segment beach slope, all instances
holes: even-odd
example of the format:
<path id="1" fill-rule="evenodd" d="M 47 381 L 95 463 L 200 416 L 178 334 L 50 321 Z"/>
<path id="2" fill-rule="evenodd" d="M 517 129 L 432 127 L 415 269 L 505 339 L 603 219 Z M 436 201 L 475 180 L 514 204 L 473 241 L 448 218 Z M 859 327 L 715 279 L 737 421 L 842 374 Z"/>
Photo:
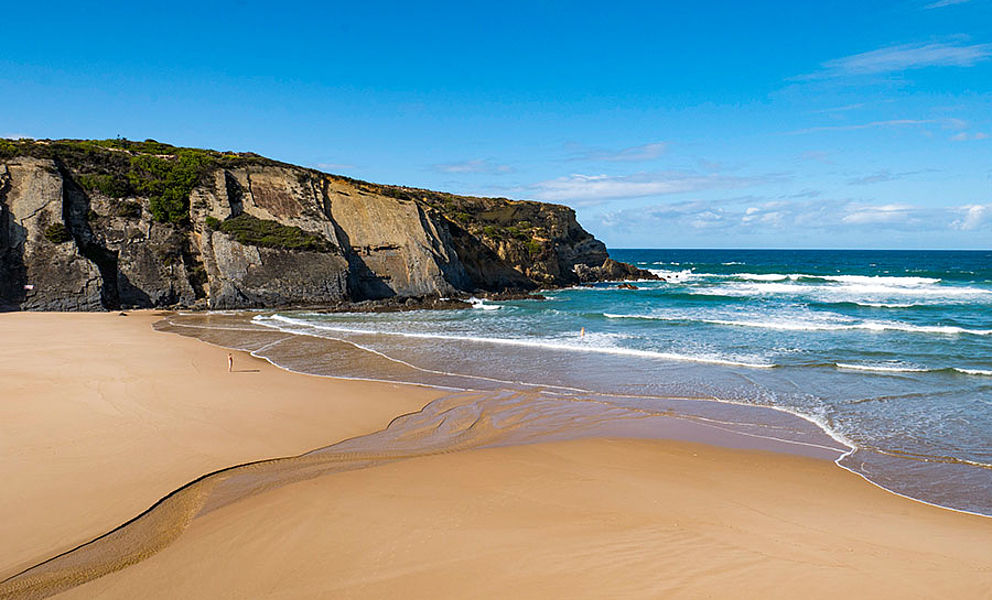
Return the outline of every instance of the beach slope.
<path id="1" fill-rule="evenodd" d="M 984 598 L 992 587 L 992 520 L 931 507 L 890 494 L 824 460 L 771 452 L 736 450 L 683 442 L 595 438 L 440 453 L 325 475 L 254 494 L 201 515 L 172 544 L 138 564 L 68 590 L 58 598 L 458 598 L 529 597 L 730 598 L 935 597 Z M 226 373 L 226 351 L 195 340 L 152 331 L 153 316 L 0 314 L 0 377 L 9 391 L 2 403 L 0 518 L 0 578 L 123 523 L 164 495 L 208 471 L 253 460 L 294 454 L 383 428 L 395 416 L 418 409 L 442 393 L 413 386 L 341 381 L 291 374 L 237 352 L 234 373 Z"/>
<path id="2" fill-rule="evenodd" d="M 153 331 L 152 324 L 162 318 L 146 311 L 122 316 L 112 313 L 0 313 L 0 502 L 0 578 L 87 541 L 127 521 L 173 490 L 208 472 L 251 461 L 298 454 L 339 440 L 380 430 L 397 414 L 417 410 L 441 393 L 424 387 L 333 380 L 290 373 L 236 351 L 233 373 L 227 373 L 227 351 L 195 340 Z"/>

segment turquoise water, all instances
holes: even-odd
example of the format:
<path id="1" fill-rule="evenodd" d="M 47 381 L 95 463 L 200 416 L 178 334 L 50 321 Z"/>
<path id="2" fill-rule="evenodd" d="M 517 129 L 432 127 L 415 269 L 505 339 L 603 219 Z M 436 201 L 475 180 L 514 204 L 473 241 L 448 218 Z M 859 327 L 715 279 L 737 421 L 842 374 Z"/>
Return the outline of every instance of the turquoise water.
<path id="1" fill-rule="evenodd" d="M 646 398 L 675 396 L 778 407 L 815 422 L 836 439 L 855 449 L 838 463 L 888 489 L 940 505 L 992 515 L 992 252 L 659 250 L 613 250 L 613 257 L 654 271 L 667 281 L 638 283 L 635 291 L 608 284 L 549 291 L 545 301 L 477 302 L 474 310 L 371 314 L 326 314 L 287 312 L 257 317 L 254 322 L 290 332 L 345 340 L 405 364 L 425 382 L 437 383 L 446 375 L 479 382 L 541 385 Z"/>

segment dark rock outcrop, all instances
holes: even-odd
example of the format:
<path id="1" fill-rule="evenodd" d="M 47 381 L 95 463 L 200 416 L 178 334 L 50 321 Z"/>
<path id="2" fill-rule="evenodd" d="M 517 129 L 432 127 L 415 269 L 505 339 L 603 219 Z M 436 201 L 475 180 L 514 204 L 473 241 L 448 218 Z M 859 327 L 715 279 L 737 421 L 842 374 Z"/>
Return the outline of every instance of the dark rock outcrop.
<path id="1" fill-rule="evenodd" d="M 583 264 L 575 264 L 574 271 L 581 283 L 589 283 L 603 281 L 652 280 L 659 280 L 658 276 L 648 271 L 640 269 L 632 265 L 607 258 L 600 266 L 590 266 Z"/>
<path id="2" fill-rule="evenodd" d="M 454 297 L 475 292 L 513 293 L 593 281 L 652 278 L 652 274 L 609 259 L 605 246 L 577 224 L 573 210 L 563 206 L 498 198 L 473 198 L 411 188 L 376 185 L 280 163 L 252 155 L 177 148 L 156 142 L 100 141 L 0 141 L 0 308 L 33 310 L 95 310 L 128 307 L 200 306 L 218 309 L 296 305 L 332 305 L 385 298 L 402 307 L 406 298 Z M 231 233 L 234 224 L 258 229 Z"/>
<path id="3" fill-rule="evenodd" d="M 3 193 L 0 212 L 0 227 L 3 231 L 3 240 L 0 280 L 0 304 L 28 310 L 99 310 L 103 308 L 101 278 L 97 265 L 83 255 L 73 235 L 65 240 L 47 234 L 53 226 L 64 224 L 68 211 L 64 197 L 63 180 L 53 161 L 39 158 L 19 157 L 0 166 L 0 189 Z"/>

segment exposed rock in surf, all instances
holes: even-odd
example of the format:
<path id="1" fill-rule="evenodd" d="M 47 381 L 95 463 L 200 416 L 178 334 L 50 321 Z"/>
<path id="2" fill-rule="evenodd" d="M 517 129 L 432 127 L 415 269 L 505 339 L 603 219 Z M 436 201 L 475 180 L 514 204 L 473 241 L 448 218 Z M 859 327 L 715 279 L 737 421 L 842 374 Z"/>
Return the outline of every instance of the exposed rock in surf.
<path id="1" fill-rule="evenodd" d="M 580 282 L 585 283 L 603 281 L 646 280 L 659 280 L 658 276 L 652 273 L 629 264 L 616 261 L 607 257 L 600 266 L 591 266 L 584 264 L 575 264 L 573 269 Z"/>

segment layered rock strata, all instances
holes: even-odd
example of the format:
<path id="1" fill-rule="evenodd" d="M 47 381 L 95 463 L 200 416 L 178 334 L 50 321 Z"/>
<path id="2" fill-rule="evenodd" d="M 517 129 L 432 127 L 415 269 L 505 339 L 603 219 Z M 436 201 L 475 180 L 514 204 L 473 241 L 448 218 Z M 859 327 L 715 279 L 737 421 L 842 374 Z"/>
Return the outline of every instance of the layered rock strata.
<path id="1" fill-rule="evenodd" d="M 179 149 L 153 142 L 156 154 L 148 152 L 149 142 L 4 142 L 0 156 L 0 307 L 29 310 L 95 310 L 128 307 L 206 307 L 218 309 L 331 304 L 372 299 L 442 297 L 481 292 L 525 291 L 599 280 L 651 278 L 651 274 L 609 259 L 605 246 L 577 224 L 574 211 L 564 206 L 495 198 L 473 198 L 409 188 L 370 184 L 248 155 Z M 198 159 L 186 191 L 177 164 Z M 164 219 L 161 206 L 168 199 L 182 211 Z"/>

